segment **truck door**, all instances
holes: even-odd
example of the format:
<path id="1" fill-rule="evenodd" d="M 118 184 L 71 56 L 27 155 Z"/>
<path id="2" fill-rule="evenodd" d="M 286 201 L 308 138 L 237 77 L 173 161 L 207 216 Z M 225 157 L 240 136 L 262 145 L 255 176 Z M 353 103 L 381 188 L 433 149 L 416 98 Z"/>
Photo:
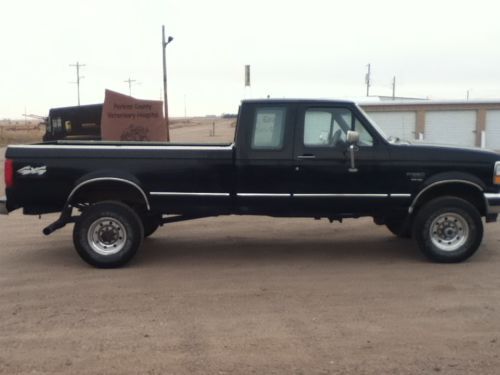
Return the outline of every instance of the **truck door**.
<path id="1" fill-rule="evenodd" d="M 294 155 L 294 178 L 293 201 L 294 208 L 299 212 L 312 215 L 357 214 L 367 214 L 387 209 L 389 204 L 389 183 L 380 167 L 382 160 L 387 160 L 388 155 L 385 144 L 377 137 L 377 133 L 370 127 L 363 123 L 364 119 L 357 113 L 355 106 L 348 104 L 302 105 L 298 108 Z M 347 138 L 347 130 L 356 130 L 361 137 L 355 148 L 355 168 L 351 168 Z"/>
<path id="2" fill-rule="evenodd" d="M 237 138 L 235 199 L 237 209 L 243 213 L 267 214 L 272 215 L 283 213 L 289 211 L 292 195 L 294 127 L 295 119 L 295 105 L 272 100 L 268 103 L 258 102 L 245 102 L 240 112 L 238 133 Z"/>

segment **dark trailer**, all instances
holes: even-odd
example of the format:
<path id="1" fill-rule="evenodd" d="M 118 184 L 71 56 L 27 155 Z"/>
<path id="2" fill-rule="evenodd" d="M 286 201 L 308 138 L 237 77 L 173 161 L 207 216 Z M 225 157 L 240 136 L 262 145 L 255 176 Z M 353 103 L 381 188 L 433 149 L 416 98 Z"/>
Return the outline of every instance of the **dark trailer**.
<path id="1" fill-rule="evenodd" d="M 47 121 L 46 132 L 42 141 L 50 141 L 66 139 L 72 139 L 99 140 L 101 137 L 100 127 L 103 104 L 95 104 L 91 105 L 85 105 L 68 107 L 54 108 L 50 109 Z"/>

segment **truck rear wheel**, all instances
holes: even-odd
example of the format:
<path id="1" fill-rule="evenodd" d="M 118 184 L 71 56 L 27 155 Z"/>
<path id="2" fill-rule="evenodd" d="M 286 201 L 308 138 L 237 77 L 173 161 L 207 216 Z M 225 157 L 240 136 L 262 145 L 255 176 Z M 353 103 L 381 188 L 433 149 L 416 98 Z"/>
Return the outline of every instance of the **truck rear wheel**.
<path id="1" fill-rule="evenodd" d="M 414 222 L 413 235 L 416 239 L 420 249 L 428 258 L 434 261 L 444 263 L 454 263 L 466 260 L 476 252 L 482 240 L 483 232 L 483 226 L 480 214 L 472 204 L 462 199 L 454 197 L 441 197 L 433 200 L 424 205 L 417 214 Z"/>
<path id="2" fill-rule="evenodd" d="M 73 239 L 75 248 L 81 258 L 91 265 L 100 268 L 112 268 L 119 267 L 127 263 L 136 253 L 142 242 L 144 230 L 141 220 L 132 208 L 120 202 L 109 201 L 94 204 L 85 210 L 76 222 L 73 232 Z"/>

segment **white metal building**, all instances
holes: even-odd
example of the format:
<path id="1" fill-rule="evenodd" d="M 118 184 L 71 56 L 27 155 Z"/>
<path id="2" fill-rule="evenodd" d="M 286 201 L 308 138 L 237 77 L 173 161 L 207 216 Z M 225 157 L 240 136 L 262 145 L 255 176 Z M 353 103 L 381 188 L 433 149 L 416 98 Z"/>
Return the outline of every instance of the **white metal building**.
<path id="1" fill-rule="evenodd" d="M 439 101 L 422 100 L 416 101 L 365 103 L 360 104 L 370 117 L 389 135 L 410 140 L 420 139 L 428 142 L 467 146 L 477 146 L 496 150 L 500 150 L 500 101 Z"/>

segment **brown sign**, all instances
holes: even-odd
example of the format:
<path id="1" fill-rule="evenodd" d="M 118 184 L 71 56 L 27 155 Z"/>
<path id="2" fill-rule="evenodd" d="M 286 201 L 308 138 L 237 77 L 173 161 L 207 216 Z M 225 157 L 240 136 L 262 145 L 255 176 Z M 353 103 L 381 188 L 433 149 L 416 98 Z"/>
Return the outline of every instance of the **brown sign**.
<path id="1" fill-rule="evenodd" d="M 163 112 L 163 106 L 161 101 L 143 100 L 136 99 L 110 90 L 106 90 L 104 103 L 101 120 L 101 134 L 102 140 L 123 141 L 166 141 L 166 130 Z"/>

